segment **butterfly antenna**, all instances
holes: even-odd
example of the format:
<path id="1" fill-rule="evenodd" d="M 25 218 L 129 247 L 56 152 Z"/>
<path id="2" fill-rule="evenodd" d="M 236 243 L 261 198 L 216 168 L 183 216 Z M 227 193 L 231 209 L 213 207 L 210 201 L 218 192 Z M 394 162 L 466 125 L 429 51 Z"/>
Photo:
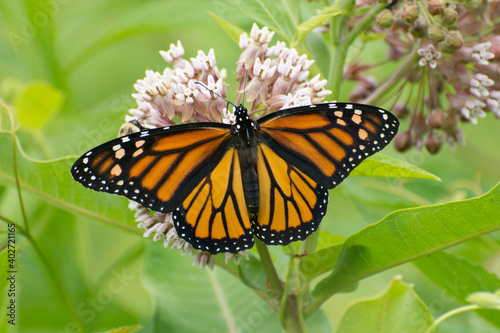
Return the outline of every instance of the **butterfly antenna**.
<path id="1" fill-rule="evenodd" d="M 243 103 L 244 103 L 246 99 L 245 100 L 246 94 L 246 86 L 248 75 L 248 70 L 245 70 L 245 77 L 244 81 L 243 94 Z"/>
<path id="2" fill-rule="evenodd" d="M 207 86 L 202 83 L 198 81 L 196 81 L 195 84 L 199 84 L 200 85 L 212 93 L 216 95 L 225 101 L 229 104 L 233 105 L 231 106 L 237 107 L 237 105 L 230 101 L 225 98 L 211 89 L 207 87 Z"/>

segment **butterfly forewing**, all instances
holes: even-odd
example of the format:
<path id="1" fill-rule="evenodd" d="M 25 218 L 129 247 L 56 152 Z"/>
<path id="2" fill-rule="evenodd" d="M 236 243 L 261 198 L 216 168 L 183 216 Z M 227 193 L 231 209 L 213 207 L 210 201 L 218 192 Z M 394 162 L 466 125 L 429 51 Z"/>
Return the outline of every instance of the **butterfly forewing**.
<path id="1" fill-rule="evenodd" d="M 315 231 L 326 211 L 328 195 L 327 190 L 297 168 L 280 157 L 265 144 L 260 144 L 258 148 L 257 167 L 259 178 L 259 193 L 260 203 L 258 217 L 252 220 L 255 235 L 265 243 L 271 245 L 285 245 L 293 241 L 302 240 Z"/>
<path id="2" fill-rule="evenodd" d="M 396 134 L 398 127 L 398 121 L 393 115 L 382 109 L 366 105 L 338 103 L 327 103 L 303 107 L 293 108 L 271 114 L 259 120 L 261 141 L 265 142 L 278 155 L 301 170 L 320 184 L 328 188 L 333 188 L 346 178 L 353 169 L 366 158 L 385 147 Z"/>
<path id="3" fill-rule="evenodd" d="M 193 247 L 213 254 L 221 252 L 237 252 L 242 251 L 253 246 L 254 242 L 247 208 L 244 197 L 239 156 L 235 148 L 230 148 L 218 164 L 196 187 L 173 213 L 174 224 L 180 236 L 189 242 Z"/>
<path id="4" fill-rule="evenodd" d="M 171 212 L 178 206 L 191 191 L 219 162 L 230 144 L 230 126 L 216 123 L 207 126 L 194 126 L 190 124 L 144 131 L 115 139 L 91 150 L 78 159 L 73 166 L 71 171 L 74 178 L 85 186 L 94 190 L 107 192 L 122 195 L 151 209 L 162 212 Z"/>

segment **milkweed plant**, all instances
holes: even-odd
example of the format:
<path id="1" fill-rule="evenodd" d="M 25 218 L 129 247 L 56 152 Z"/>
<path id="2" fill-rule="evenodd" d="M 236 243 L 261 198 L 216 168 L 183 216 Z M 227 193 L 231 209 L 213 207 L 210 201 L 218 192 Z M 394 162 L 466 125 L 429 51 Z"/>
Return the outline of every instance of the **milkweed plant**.
<path id="1" fill-rule="evenodd" d="M 234 68 L 218 68 L 216 54 L 226 50 L 209 49 L 190 54 L 180 41 L 173 40 L 169 50 L 159 52 L 167 65 L 159 71 L 147 70 L 144 78 L 137 81 L 132 95 L 138 105 L 128 110 L 120 134 L 192 122 L 217 122 L 233 124 L 235 119 L 231 105 L 226 100 L 245 106 L 253 121 L 278 110 L 333 101 L 373 105 L 391 112 L 401 121 L 398 133 L 387 150 L 392 157 L 377 154 L 361 163 L 349 176 L 377 177 L 378 205 L 385 207 L 383 213 L 370 212 L 364 217 L 372 223 L 346 237 L 336 234 L 336 224 L 341 219 L 332 208 L 348 183 L 332 191 L 327 213 L 318 230 L 302 241 L 283 246 L 267 246 L 257 240 L 257 247 L 236 253 L 212 254 L 195 249 L 178 235 L 170 213 L 155 212 L 134 201 L 128 202 L 138 228 L 157 256 L 148 267 L 171 267 L 160 255 L 181 255 L 193 262 L 184 280 L 193 290 L 179 298 L 173 296 L 179 285 L 174 285 L 161 274 L 146 274 L 156 305 L 152 322 L 146 325 L 146 331 L 173 331 L 174 327 L 188 331 L 215 331 L 214 327 L 203 326 L 202 317 L 233 332 L 273 331 L 300 332 L 421 332 L 476 331 L 493 332 L 500 330 L 500 298 L 499 237 L 492 232 L 500 230 L 500 185 L 485 194 L 468 199 L 461 197 L 442 200 L 436 206 L 410 192 L 401 179 L 412 178 L 425 186 L 440 178 L 406 161 L 409 154 L 433 159 L 467 144 L 464 128 L 489 121 L 500 125 L 500 1 L 488 0 L 360 0 L 318 1 L 222 0 L 214 2 L 215 9 L 209 13 L 242 50 Z M 213 286 L 220 270 L 230 274 L 237 285 L 257 299 L 250 304 L 243 297 L 227 297 L 222 290 L 227 281 L 209 293 L 214 300 L 203 298 L 204 281 L 194 278 L 198 272 Z M 338 313 L 339 304 L 345 302 L 345 296 L 356 291 L 361 281 L 382 272 L 378 278 L 388 285 L 382 294 L 366 300 L 351 300 L 344 313 Z M 69 310 L 75 329 L 65 331 L 86 331 L 85 313 L 80 306 L 71 308 L 72 301 L 54 272 L 53 277 Z M 403 273 L 387 270 L 408 262 L 428 279 L 426 285 L 410 284 Z M 473 260 L 444 249 L 471 241 L 483 244 Z M 253 23 L 248 31 L 232 23 L 231 8 L 249 16 Z M 413 209 L 396 198 L 411 196 L 419 205 Z M 199 313 L 185 306 L 184 299 L 189 298 L 204 311 Z M 213 316 L 214 308 L 203 305 L 215 303 L 220 307 L 221 324 Z M 34 243 L 29 229 L 16 224 L 19 232 Z M 352 204 L 364 206 L 361 187 Z M 66 204 L 62 197 L 56 204 L 67 208 L 78 204 Z M 92 313 L 95 318 L 105 307 L 99 307 Z M 1 213 L 0 220 L 10 221 Z"/>
<path id="2" fill-rule="evenodd" d="M 236 36 L 238 28 L 214 15 L 222 26 L 237 39 L 242 52 L 237 62 L 236 104 L 243 103 L 254 120 L 276 110 L 335 100 L 380 105 L 393 112 L 402 120 L 409 119 L 395 140 L 395 150 L 402 152 L 412 149 L 437 154 L 444 146 L 453 150 L 456 144 L 465 145 L 465 137 L 461 127 L 464 123 L 476 124 L 489 113 L 500 119 L 500 71 L 499 62 L 500 42 L 499 27 L 500 2 L 467 1 L 449 2 L 444 0 L 387 2 L 366 0 L 343 6 L 322 8 L 308 21 L 298 26 L 293 39 L 282 41 L 266 26 L 260 27 L 254 23 L 250 33 L 243 32 Z M 270 293 L 257 292 L 280 316 L 283 327 L 290 332 L 303 332 L 307 330 L 306 320 L 330 297 L 345 288 L 349 289 L 361 277 L 349 272 L 348 263 L 338 261 L 352 255 L 352 248 L 346 247 L 349 241 L 329 244 L 327 234 L 316 233 L 301 244 L 292 244 L 283 250 L 290 256 L 287 269 L 278 270 L 271 254 L 248 251 L 225 254 L 225 260 L 217 262 L 214 255 L 195 249 L 176 234 L 171 215 L 152 211 L 131 200 L 129 207 L 134 211 L 138 227 L 145 230 L 144 237 L 149 237 L 182 254 L 194 255 L 193 266 L 213 270 L 216 262 L 223 267 L 232 261 L 235 266 L 250 260 L 260 261 L 268 284 L 262 288 Z M 202 121 L 233 123 L 234 118 L 225 100 L 227 87 L 234 85 L 227 81 L 227 70 L 218 68 L 214 50 L 200 51 L 188 59 L 180 41 L 159 53 L 169 65 L 162 72 L 146 71 L 146 77 L 135 83 L 137 107 L 130 110 L 125 122 L 139 122 L 143 128 L 156 128 L 183 122 Z M 410 293 L 415 311 L 420 311 L 421 318 L 410 323 L 410 332 L 434 331 L 436 325 L 452 314 L 483 307 L 500 309 L 499 294 L 486 293 L 469 296 L 468 301 L 474 304 L 453 310 L 436 319 L 432 318 L 427 308 L 409 286 L 401 282 L 399 277 L 392 282 L 389 293 L 401 288 Z M 313 59 L 314 50 L 300 47 L 308 34 L 323 42 L 332 54 L 329 73 L 323 72 Z M 374 62 L 367 52 L 372 41 L 386 44 L 386 61 Z M 352 306 L 337 331 L 352 332 L 352 315 L 361 309 Z M 340 87 L 344 79 L 353 82 L 349 96 L 340 96 Z M 373 74 L 389 66 L 395 68 L 381 77 Z M 395 223 L 390 218 L 385 224 Z M 258 289 L 253 285 L 245 283 L 251 288 Z"/>

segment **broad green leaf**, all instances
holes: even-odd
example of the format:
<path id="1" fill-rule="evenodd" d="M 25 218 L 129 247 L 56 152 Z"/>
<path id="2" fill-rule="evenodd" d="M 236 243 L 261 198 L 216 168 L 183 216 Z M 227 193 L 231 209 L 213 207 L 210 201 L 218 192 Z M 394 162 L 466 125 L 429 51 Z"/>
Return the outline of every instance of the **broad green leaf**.
<path id="1" fill-rule="evenodd" d="M 413 262 L 423 274 L 424 274 L 435 284 L 462 304 L 466 304 L 469 302 L 468 297 L 475 292 L 484 291 L 494 292 L 500 288 L 500 279 L 493 274 L 488 272 L 480 265 L 472 263 L 466 259 L 444 252 L 440 252 L 418 259 Z M 491 323 L 500 328 L 500 312 L 493 310 L 478 310 L 477 313 Z M 497 223 L 500 219 L 497 214 Z M 478 220 L 471 223 L 480 223 Z"/>
<path id="2" fill-rule="evenodd" d="M 22 90 L 18 94 L 14 102 L 14 107 L 17 112 L 19 121 L 23 124 L 31 128 L 40 128 L 54 113 L 58 111 L 61 106 L 63 99 L 63 93 L 47 82 L 34 81 L 24 86 Z"/>
<path id="3" fill-rule="evenodd" d="M 336 234 L 334 235 L 325 230 L 324 230 L 320 232 L 318 239 L 317 246 L 317 250 L 319 250 L 342 244 L 345 241 L 346 237 Z"/>
<path id="4" fill-rule="evenodd" d="M 216 268 L 213 272 L 206 269 L 202 270 L 191 265 L 192 258 L 181 257 L 179 252 L 164 248 L 159 244 L 148 242 L 144 266 L 145 284 L 154 299 L 155 307 L 152 320 L 146 327 L 146 332 L 248 332 L 252 331 L 265 332 L 282 332 L 279 316 L 268 304 L 238 279 L 224 271 Z M 320 310 L 319 312 L 307 320 L 308 325 L 315 325 L 315 332 L 331 332 L 330 324 Z"/>
<path id="5" fill-rule="evenodd" d="M 312 293 L 324 300 L 350 284 L 377 273 L 396 266 L 431 254 L 473 238 L 500 229 L 500 183 L 497 186 L 481 197 L 442 204 L 402 210 L 392 213 L 379 222 L 369 226 L 348 238 L 344 244 L 338 256 L 336 265 L 332 274 L 320 282 Z"/>
<path id="6" fill-rule="evenodd" d="M 239 27 L 223 19 L 212 12 L 209 11 L 209 13 L 216 21 L 222 28 L 237 44 L 239 43 L 239 39 L 241 34 L 245 33 L 245 31 Z"/>
<path id="7" fill-rule="evenodd" d="M 440 178 L 426 171 L 406 162 L 392 158 L 388 156 L 378 153 L 363 161 L 357 168 L 356 166 L 351 175 L 355 176 L 370 177 L 399 178 L 407 178 L 430 179 L 440 181 Z"/>
<path id="8" fill-rule="evenodd" d="M 292 43 L 292 47 L 304 40 L 307 35 L 314 29 L 320 25 L 324 24 L 331 18 L 345 13 L 345 11 L 339 8 L 335 7 L 324 7 L 318 15 L 299 25 L 297 29 L 298 35 L 297 39 Z"/>
<path id="9" fill-rule="evenodd" d="M 385 293 L 377 298 L 365 301 L 360 301 L 351 306 L 344 315 L 335 333 L 367 332 L 376 333 L 424 332 L 430 325 L 433 321 L 430 311 L 414 291 L 411 285 L 406 284 L 395 278 Z"/>
<path id="10" fill-rule="evenodd" d="M 31 159 L 27 156 L 17 147 L 16 159 L 21 188 L 36 195 L 47 202 L 65 209 L 91 217 L 113 226 L 135 233 L 141 233 L 136 227 L 125 222 L 133 220 L 133 212 L 127 209 L 127 200 L 120 197 L 87 189 L 75 181 L 70 174 L 70 169 L 76 158 L 67 158 L 44 162 Z M 10 133 L 0 132 L 0 177 L 0 182 L 11 185 L 15 185 L 12 148 L 12 138 Z"/>
<path id="11" fill-rule="evenodd" d="M 249 0 L 245 1 L 237 2 L 242 11 L 259 23 L 259 28 L 261 29 L 265 26 L 286 38 L 289 40 L 292 34 L 286 16 L 281 9 L 277 7 L 276 2 L 270 0 Z"/>
<path id="12" fill-rule="evenodd" d="M 243 283 L 253 289 L 265 291 L 267 288 L 266 284 L 268 283 L 267 276 L 260 261 L 250 252 L 249 261 L 242 259 L 240 264 L 238 265 L 238 269 L 239 275 Z"/>
<path id="13" fill-rule="evenodd" d="M 345 237 L 338 235 L 332 235 L 326 231 L 321 231 L 318 241 L 317 251 L 300 259 L 299 264 L 299 269 L 305 278 L 309 281 L 318 276 L 334 268 L 336 258 L 345 239 Z"/>
<path id="14" fill-rule="evenodd" d="M 320 275 L 329 271 L 333 269 L 339 252 L 342 246 L 341 244 L 338 245 L 322 249 L 301 259 L 299 263 L 299 269 L 305 278 L 305 279 L 309 281 Z"/>

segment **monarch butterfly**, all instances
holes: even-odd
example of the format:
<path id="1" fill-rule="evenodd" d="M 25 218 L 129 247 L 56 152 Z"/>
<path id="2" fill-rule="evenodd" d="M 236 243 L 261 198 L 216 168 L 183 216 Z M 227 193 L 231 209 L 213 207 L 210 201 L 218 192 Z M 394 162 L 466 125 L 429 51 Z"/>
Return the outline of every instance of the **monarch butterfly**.
<path id="1" fill-rule="evenodd" d="M 342 182 L 361 161 L 385 147 L 396 134 L 399 124 L 397 118 L 387 111 L 370 105 L 338 103 L 325 103 L 280 110 L 262 117 L 256 121 L 251 120 L 244 105 L 235 106 L 235 123 L 231 125 L 211 122 L 184 124 L 130 133 L 101 145 L 87 152 L 76 161 L 71 170 L 74 179 L 90 189 L 122 195 L 150 209 L 164 213 L 172 212 L 173 222 L 178 234 L 196 249 L 214 254 L 222 252 L 238 252 L 254 246 L 254 236 L 269 245 L 285 245 L 294 241 L 303 240 L 316 230 L 326 211 L 329 190 Z"/>

